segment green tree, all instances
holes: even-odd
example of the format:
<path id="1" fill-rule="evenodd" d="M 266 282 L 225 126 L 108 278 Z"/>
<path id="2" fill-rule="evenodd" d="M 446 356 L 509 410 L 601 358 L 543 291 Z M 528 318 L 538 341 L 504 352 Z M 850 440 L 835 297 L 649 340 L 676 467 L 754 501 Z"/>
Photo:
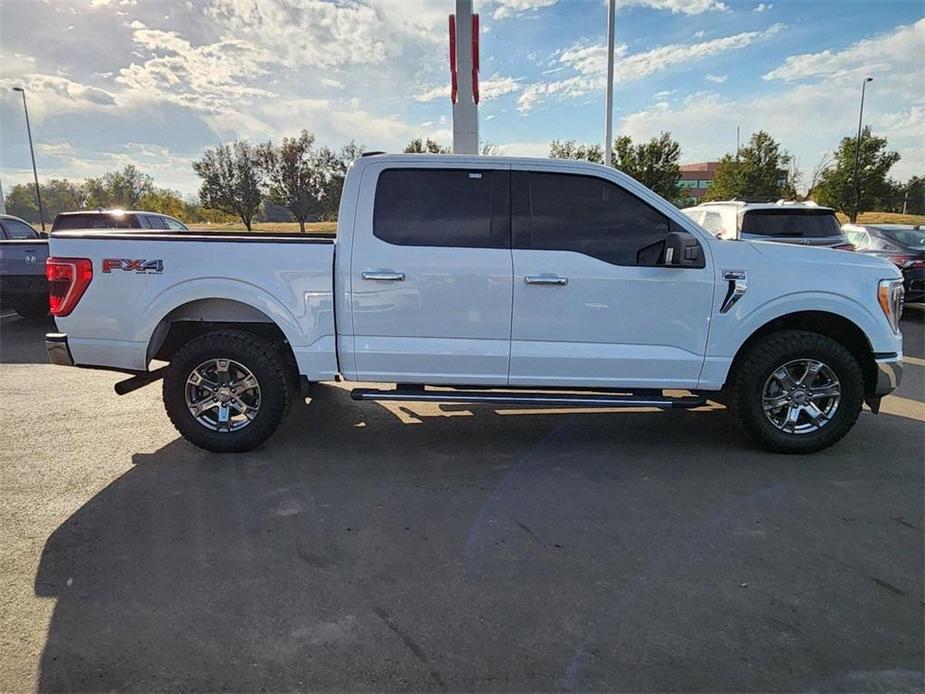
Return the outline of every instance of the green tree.
<path id="1" fill-rule="evenodd" d="M 860 212 L 875 209 L 882 200 L 890 198 L 891 186 L 888 177 L 889 170 L 901 159 L 899 152 L 887 150 L 887 138 L 873 136 L 868 126 L 862 132 L 859 156 L 858 177 L 854 177 L 857 137 L 844 137 L 834 155 L 833 165 L 823 172 L 819 183 L 814 192 L 815 201 L 831 207 L 848 215 L 851 222 L 855 222 Z"/>
<path id="2" fill-rule="evenodd" d="M 408 143 L 403 150 L 404 153 L 419 153 L 442 154 L 452 154 L 451 148 L 443 146 L 429 138 L 423 140 L 420 138 L 415 138 Z"/>
<path id="3" fill-rule="evenodd" d="M 741 197 L 773 199 L 795 196 L 794 182 L 789 180 L 788 168 L 792 160 L 791 155 L 785 150 L 765 131 L 759 131 L 751 136 L 749 143 L 740 149 L 737 155 L 727 154 L 721 158 L 717 166 L 711 186 L 705 198 L 707 200 L 720 200 Z"/>
<path id="4" fill-rule="evenodd" d="M 8 214 L 19 217 L 28 222 L 34 224 L 39 222 L 39 216 L 35 193 L 35 188 L 34 184 L 16 184 L 6 192 L 5 197 L 6 210 Z"/>
<path id="5" fill-rule="evenodd" d="M 139 202 L 140 209 L 168 215 L 183 220 L 186 214 L 186 204 L 178 192 L 163 188 L 156 188 L 149 193 L 143 195 Z"/>
<path id="6" fill-rule="evenodd" d="M 87 207 L 138 209 L 141 205 L 141 200 L 144 196 L 152 194 L 155 189 L 153 178 L 149 175 L 143 173 L 133 165 L 127 165 L 121 169 L 109 172 L 97 178 L 87 178 L 84 184 L 86 195 L 85 203 Z"/>
<path id="7" fill-rule="evenodd" d="M 680 145 L 665 131 L 658 136 L 637 144 L 628 136 L 621 136 L 615 140 L 613 150 L 613 166 L 634 178 L 668 200 L 676 203 L 682 198 L 679 185 L 680 173 Z M 603 148 L 595 143 L 591 145 L 578 143 L 574 140 L 563 141 L 555 140 L 550 143 L 550 158 L 584 160 L 600 164 L 604 161 Z"/>
<path id="8" fill-rule="evenodd" d="M 310 215 L 318 213 L 321 205 L 328 153 L 315 147 L 315 136 L 303 129 L 299 136 L 294 138 L 284 138 L 280 145 L 276 146 L 269 142 L 259 147 L 262 165 L 265 173 L 265 183 L 268 199 L 274 203 L 285 207 L 299 223 L 301 232 L 305 233 L 305 224 Z"/>
<path id="9" fill-rule="evenodd" d="M 621 136 L 614 143 L 614 166 L 671 202 L 679 201 L 682 197 L 679 184 L 680 176 L 680 160 L 681 152 L 679 143 L 672 138 L 668 132 L 662 132 L 659 136 L 635 145 L 629 136 Z"/>
<path id="10" fill-rule="evenodd" d="M 554 158 L 565 159 L 584 160 L 599 164 L 603 163 L 604 157 L 603 148 L 598 144 L 590 145 L 578 143 L 574 140 L 563 141 L 553 140 L 550 144 L 549 157 Z"/>
<path id="11" fill-rule="evenodd" d="M 84 207 L 86 194 L 83 184 L 74 183 L 66 179 L 52 179 L 39 185 L 40 187 L 46 223 L 52 221 L 59 212 L 77 210 Z M 36 224 L 40 222 L 35 196 L 35 184 L 19 184 L 12 187 L 6 197 L 6 204 L 8 213 L 22 218 L 31 223 Z"/>
<path id="12" fill-rule="evenodd" d="M 919 176 L 913 176 L 903 185 L 902 202 L 901 206 L 897 211 L 906 214 L 916 214 L 920 215 L 925 214 L 925 177 Z"/>
<path id="13" fill-rule="evenodd" d="M 203 179 L 199 193 L 201 203 L 208 208 L 212 208 L 234 215 L 242 220 L 247 230 L 251 231 L 251 222 L 261 203 L 261 158 L 258 150 L 244 140 L 239 140 L 230 145 L 219 145 L 204 152 L 201 159 L 193 163 L 193 169 Z"/>

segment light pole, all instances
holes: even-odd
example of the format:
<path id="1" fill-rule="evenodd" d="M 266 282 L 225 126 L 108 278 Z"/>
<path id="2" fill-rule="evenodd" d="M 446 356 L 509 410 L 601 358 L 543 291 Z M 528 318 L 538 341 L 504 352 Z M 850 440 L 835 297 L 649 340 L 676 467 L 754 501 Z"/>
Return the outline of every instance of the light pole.
<path id="1" fill-rule="evenodd" d="M 864 101 L 866 89 L 866 84 L 873 81 L 873 77 L 866 77 L 862 83 L 862 91 L 860 105 L 858 133 L 856 143 L 856 152 L 854 170 L 854 181 L 855 185 L 854 206 L 851 222 L 856 222 L 858 214 L 860 201 L 860 187 L 859 172 L 860 150 L 862 131 Z"/>
<path id="2" fill-rule="evenodd" d="M 45 232 L 45 226 L 43 208 L 41 198 L 32 138 L 31 133 L 31 129 L 26 102 L 26 97 L 24 88 L 20 87 L 12 87 L 13 91 L 20 92 L 22 96 L 28 135 L 35 185 L 36 194 L 42 231 Z"/>
<path id="3" fill-rule="evenodd" d="M 609 167 L 612 163 L 612 149 L 613 91 L 614 69 L 614 36 L 615 8 L 616 0 L 610 0 L 609 4 L 608 23 L 608 58 L 607 69 L 606 102 L 605 145 L 605 155 L 604 164 Z"/>

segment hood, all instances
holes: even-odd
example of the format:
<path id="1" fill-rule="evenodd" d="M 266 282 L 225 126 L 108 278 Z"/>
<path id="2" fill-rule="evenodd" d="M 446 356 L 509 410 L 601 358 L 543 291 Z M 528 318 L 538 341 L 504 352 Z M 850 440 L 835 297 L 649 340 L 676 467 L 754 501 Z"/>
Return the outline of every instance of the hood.
<path id="1" fill-rule="evenodd" d="M 738 242 L 746 243 L 770 262 L 786 263 L 791 262 L 817 266 L 820 273 L 826 272 L 827 268 L 838 267 L 848 270 L 853 269 L 859 270 L 863 269 L 881 271 L 883 279 L 901 276 L 895 265 L 885 258 L 857 252 L 838 250 L 824 247 L 765 242 Z"/>

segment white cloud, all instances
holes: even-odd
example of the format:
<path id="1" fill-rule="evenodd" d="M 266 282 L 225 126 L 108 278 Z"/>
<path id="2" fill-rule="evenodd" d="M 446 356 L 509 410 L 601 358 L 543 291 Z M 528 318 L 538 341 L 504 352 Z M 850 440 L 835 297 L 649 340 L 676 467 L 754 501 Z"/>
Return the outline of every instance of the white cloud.
<path id="1" fill-rule="evenodd" d="M 77 82 L 63 76 L 33 73 L 21 78 L 0 78 L 0 89 L 6 91 L 15 86 L 21 86 L 25 88 L 28 95 L 30 115 L 34 122 L 41 123 L 49 114 L 60 115 L 93 111 L 114 106 L 116 102 L 115 96 L 109 91 Z"/>
<path id="2" fill-rule="evenodd" d="M 709 73 L 707 73 L 704 78 L 706 81 L 717 84 L 722 84 L 726 82 L 728 77 L 727 75 L 716 75 Z"/>
<path id="3" fill-rule="evenodd" d="M 480 101 L 487 101 L 517 91 L 520 87 L 519 83 L 514 77 L 494 75 L 479 82 Z M 451 88 L 449 84 L 430 87 L 412 97 L 418 102 L 427 102 L 439 99 L 449 99 L 451 95 Z"/>
<path id="4" fill-rule="evenodd" d="M 729 9 L 725 3 L 719 0 L 617 0 L 617 11 L 626 8 L 636 6 L 655 10 L 668 11 L 674 14 L 682 14 L 693 15 L 711 11 L 725 11 Z M 514 17 L 556 4 L 559 0 L 496 0 L 496 8 L 492 17 L 497 20 Z"/>
<path id="5" fill-rule="evenodd" d="M 725 52 L 744 48 L 755 42 L 773 36 L 785 27 L 781 24 L 775 24 L 763 31 L 752 31 L 690 44 L 671 44 L 639 53 L 627 55 L 627 45 L 616 46 L 615 82 L 634 81 L 679 65 L 688 65 L 693 62 Z M 531 110 L 537 103 L 549 98 L 574 98 L 595 91 L 601 91 L 606 85 L 606 46 L 599 44 L 580 44 L 568 48 L 559 55 L 559 61 L 579 74 L 562 80 L 534 83 L 525 88 L 518 102 L 518 107 L 523 113 Z"/>
<path id="6" fill-rule="evenodd" d="M 554 5 L 558 0 L 498 0 L 496 8 L 492 16 L 494 20 L 499 20 L 519 15 L 527 12 Z"/>
<path id="7" fill-rule="evenodd" d="M 268 72 L 266 66 L 274 60 L 272 54 L 242 40 L 225 37 L 214 43 L 195 46 L 175 32 L 149 28 L 141 22 L 133 21 L 130 25 L 133 42 L 142 53 L 154 56 L 140 64 L 134 63 L 120 70 L 114 81 L 125 87 L 121 95 L 125 101 L 140 101 L 163 100 L 204 112 L 219 112 L 250 97 L 271 95 L 266 89 L 248 84 Z"/>
<path id="8" fill-rule="evenodd" d="M 499 153 L 504 156 L 548 157 L 549 153 L 549 141 L 522 141 L 499 144 Z"/>
<path id="9" fill-rule="evenodd" d="M 344 89 L 345 85 L 342 81 L 335 79 L 326 77 L 321 79 L 322 85 L 332 88 L 339 89 Z"/>
<path id="10" fill-rule="evenodd" d="M 762 13 L 773 9 L 774 5 L 770 3 L 761 2 L 753 8 L 753 12 Z"/>
<path id="11" fill-rule="evenodd" d="M 887 77 L 896 77 L 896 70 L 911 70 L 921 76 L 925 70 L 921 57 L 925 49 L 925 19 L 921 19 L 914 24 L 899 27 L 889 34 L 859 41 L 842 51 L 827 50 L 817 53 L 808 53 L 788 57 L 783 65 L 763 75 L 765 80 L 778 79 L 788 81 L 802 80 L 814 78 L 839 79 L 843 78 L 856 79 L 862 76 L 882 74 Z M 920 78 L 917 89 L 921 91 L 922 80 Z"/>

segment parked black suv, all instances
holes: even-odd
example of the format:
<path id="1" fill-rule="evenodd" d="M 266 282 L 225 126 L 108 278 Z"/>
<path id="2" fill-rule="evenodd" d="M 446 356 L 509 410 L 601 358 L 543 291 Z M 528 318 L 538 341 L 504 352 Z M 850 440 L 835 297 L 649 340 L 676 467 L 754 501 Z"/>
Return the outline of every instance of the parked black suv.
<path id="1" fill-rule="evenodd" d="M 173 217 L 157 213 L 142 211 L 104 210 L 82 210 L 73 212 L 62 212 L 56 216 L 52 226 L 52 232 L 69 229 L 111 229 L 116 228 L 173 231 L 189 231 L 188 227 Z"/>

